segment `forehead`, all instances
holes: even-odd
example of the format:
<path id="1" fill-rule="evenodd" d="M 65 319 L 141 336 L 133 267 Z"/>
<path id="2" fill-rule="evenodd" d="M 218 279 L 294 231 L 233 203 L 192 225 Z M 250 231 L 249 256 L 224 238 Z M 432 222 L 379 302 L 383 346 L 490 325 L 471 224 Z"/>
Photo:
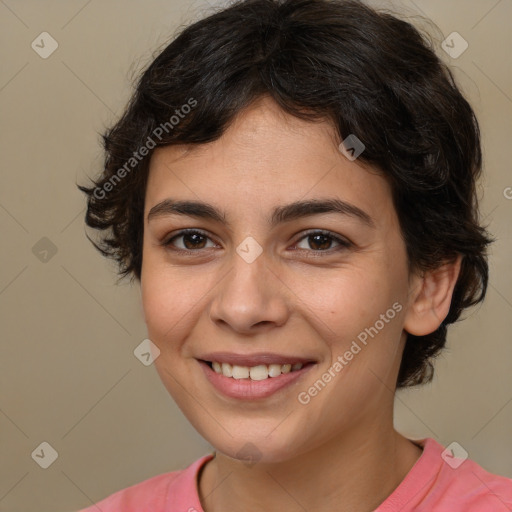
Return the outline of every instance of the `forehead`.
<path id="1" fill-rule="evenodd" d="M 255 103 L 238 115 L 220 138 L 210 143 L 157 147 L 151 158 L 146 197 L 146 216 L 151 207 L 168 197 L 203 201 L 218 205 L 223 211 L 236 210 L 237 215 L 260 215 L 262 211 L 270 212 L 280 205 L 301 200 L 330 197 L 352 203 L 377 220 L 384 218 L 386 213 L 393 209 L 389 182 L 380 171 L 363 164 L 358 160 L 350 161 L 338 150 L 339 140 L 330 121 L 312 122 L 299 119 L 284 112 L 272 100 L 264 99 Z"/>

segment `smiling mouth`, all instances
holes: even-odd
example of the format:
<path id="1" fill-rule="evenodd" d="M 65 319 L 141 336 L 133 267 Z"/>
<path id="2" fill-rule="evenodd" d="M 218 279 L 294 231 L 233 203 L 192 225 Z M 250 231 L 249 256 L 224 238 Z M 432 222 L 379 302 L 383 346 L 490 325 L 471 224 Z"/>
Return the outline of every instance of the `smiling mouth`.
<path id="1" fill-rule="evenodd" d="M 284 374 L 296 372 L 314 363 L 307 363 L 302 363 L 272 364 L 266 365 L 262 364 L 253 366 L 232 365 L 228 363 L 223 363 L 216 361 L 203 361 L 216 373 L 225 377 L 238 380 L 247 380 L 258 381 L 275 378 Z"/>

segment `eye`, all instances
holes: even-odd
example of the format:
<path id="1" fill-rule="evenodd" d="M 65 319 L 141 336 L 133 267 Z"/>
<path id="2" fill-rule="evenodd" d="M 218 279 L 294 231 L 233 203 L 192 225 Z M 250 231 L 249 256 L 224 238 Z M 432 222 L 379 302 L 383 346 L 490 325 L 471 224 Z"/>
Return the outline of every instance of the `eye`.
<path id="1" fill-rule="evenodd" d="M 172 248 L 178 251 L 189 252 L 195 252 L 196 249 L 204 249 L 205 247 L 206 240 L 210 239 L 207 234 L 201 231 L 193 229 L 185 229 L 176 234 L 162 243 L 163 246 Z M 176 247 L 174 240 L 182 239 L 183 247 Z"/>
<path id="2" fill-rule="evenodd" d="M 353 244 L 329 231 L 323 230 L 311 230 L 302 236 L 298 242 L 305 241 L 309 247 L 299 247 L 298 250 L 318 253 L 323 252 L 333 252 L 351 247 Z M 216 243 L 207 247 L 208 240 L 212 239 L 204 232 L 196 229 L 185 229 L 163 241 L 161 245 L 180 252 L 199 252 L 199 250 L 215 247 Z M 181 239 L 181 247 L 174 242 Z M 333 242 L 338 244 L 337 248 L 332 249 Z"/>
<path id="3" fill-rule="evenodd" d="M 352 246 L 352 243 L 326 230 L 311 230 L 298 240 L 300 242 L 304 240 L 308 247 L 303 247 L 298 249 L 307 251 L 312 250 L 314 252 L 332 252 L 348 248 Z M 338 244 L 338 248 L 330 249 L 333 241 Z"/>

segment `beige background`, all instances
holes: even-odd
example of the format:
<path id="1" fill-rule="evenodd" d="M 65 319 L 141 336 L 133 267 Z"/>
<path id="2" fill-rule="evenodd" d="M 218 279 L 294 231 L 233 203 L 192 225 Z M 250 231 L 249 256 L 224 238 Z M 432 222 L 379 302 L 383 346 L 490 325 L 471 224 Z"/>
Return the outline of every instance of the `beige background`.
<path id="1" fill-rule="evenodd" d="M 146 336 L 137 286 L 115 285 L 114 267 L 95 251 L 84 235 L 84 198 L 74 186 L 99 172 L 102 157 L 98 133 L 113 122 L 129 98 L 131 74 L 149 61 L 153 52 L 170 37 L 176 27 L 200 17 L 208 3 L 188 0 L 113 1 L 1 0 L 0 5 L 1 62 L 0 95 L 2 146 L 0 201 L 1 255 L 0 278 L 1 343 L 0 374 L 0 512 L 63 512 L 85 507 L 115 491 L 157 474 L 181 468 L 212 449 L 186 421 L 161 384 L 153 367 L 144 367 L 132 352 Z M 512 107 L 511 38 L 512 0 L 394 1 L 395 9 L 410 16 L 421 14 L 433 20 L 444 35 L 437 41 L 440 55 L 454 66 L 456 76 L 478 114 L 483 133 L 486 177 L 482 184 L 482 213 L 498 241 L 492 249 L 490 286 L 485 304 L 474 310 L 466 321 L 450 328 L 448 349 L 439 360 L 434 384 L 398 394 L 396 401 L 397 428 L 414 439 L 430 436 L 445 445 L 457 440 L 471 457 L 490 471 L 512 477 L 512 317 L 511 230 L 512 200 L 510 154 Z M 468 50 L 455 60 L 440 50 L 440 40 L 456 30 L 469 42 Z M 60 44 L 50 58 L 42 59 L 31 47 L 31 42 L 45 30 Z M 30 455 L 45 440 L 58 452 L 58 459 L 47 469 L 40 468 Z M 42 262 L 34 253 L 47 247 L 49 238 L 57 252 Z M 391 6 L 390 2 L 371 2 L 378 6 Z"/>

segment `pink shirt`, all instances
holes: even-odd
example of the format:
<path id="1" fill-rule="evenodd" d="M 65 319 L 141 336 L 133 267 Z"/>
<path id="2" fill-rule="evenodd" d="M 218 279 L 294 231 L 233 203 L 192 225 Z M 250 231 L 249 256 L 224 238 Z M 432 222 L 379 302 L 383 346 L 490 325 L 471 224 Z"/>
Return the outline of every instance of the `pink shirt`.
<path id="1" fill-rule="evenodd" d="M 445 449 L 431 437 L 414 443 L 423 447 L 423 453 L 401 483 L 387 499 L 374 512 L 507 512 L 512 510 L 512 479 L 490 474 L 473 461 L 467 459 L 455 469 L 450 466 L 457 466 L 457 459 L 450 459 L 451 465 L 440 456 Z M 202 457 L 183 470 L 161 474 L 119 491 L 96 504 L 78 512 L 159 512 L 204 512 L 199 501 L 197 485 L 197 476 L 200 469 L 205 463 L 213 458 L 213 453 Z"/>

